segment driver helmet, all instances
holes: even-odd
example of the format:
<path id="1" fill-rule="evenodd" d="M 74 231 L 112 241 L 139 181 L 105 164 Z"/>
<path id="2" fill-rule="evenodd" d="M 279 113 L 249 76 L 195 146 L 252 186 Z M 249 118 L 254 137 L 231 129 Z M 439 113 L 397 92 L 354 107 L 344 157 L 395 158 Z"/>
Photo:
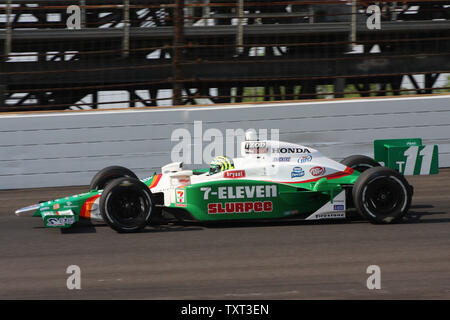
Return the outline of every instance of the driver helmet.
<path id="1" fill-rule="evenodd" d="M 209 175 L 212 175 L 225 170 L 234 169 L 234 164 L 232 159 L 224 156 L 216 156 L 212 161 L 210 165 L 210 168 Z"/>

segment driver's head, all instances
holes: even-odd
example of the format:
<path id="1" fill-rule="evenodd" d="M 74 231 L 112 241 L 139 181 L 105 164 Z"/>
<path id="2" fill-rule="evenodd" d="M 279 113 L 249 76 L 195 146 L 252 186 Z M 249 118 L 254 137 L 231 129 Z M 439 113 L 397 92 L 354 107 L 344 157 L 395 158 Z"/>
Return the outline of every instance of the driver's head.
<path id="1" fill-rule="evenodd" d="M 231 169 L 234 169 L 234 164 L 232 159 L 227 157 L 221 156 L 216 156 L 212 161 L 210 165 L 210 169 L 209 173 L 210 175 L 223 171 Z"/>

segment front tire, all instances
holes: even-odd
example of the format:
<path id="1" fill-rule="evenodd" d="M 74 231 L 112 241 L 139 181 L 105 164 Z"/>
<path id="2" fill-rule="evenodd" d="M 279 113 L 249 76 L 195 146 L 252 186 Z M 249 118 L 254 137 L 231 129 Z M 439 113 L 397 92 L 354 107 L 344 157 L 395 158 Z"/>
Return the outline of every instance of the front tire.
<path id="1" fill-rule="evenodd" d="M 354 203 L 356 208 L 361 215 L 372 223 L 377 224 L 387 224 L 400 221 L 408 211 L 411 203 L 412 193 L 412 188 L 401 174 L 392 169 L 384 167 L 377 167 L 368 169 L 361 174 L 354 185 L 352 193 Z"/>
<path id="2" fill-rule="evenodd" d="M 148 224 L 153 209 L 153 205 L 151 192 L 147 186 L 137 179 L 131 178 L 119 178 L 109 183 L 105 188 L 100 198 L 100 212 L 103 219 L 110 227 L 120 233 L 128 233 L 140 231 Z"/>
<path id="3" fill-rule="evenodd" d="M 124 177 L 128 177 L 138 179 L 134 172 L 124 167 L 120 166 L 110 166 L 101 170 L 95 175 L 91 181 L 90 186 L 90 190 L 101 190 L 105 188 L 107 184 L 116 179 Z"/>
<path id="4" fill-rule="evenodd" d="M 340 163 L 345 165 L 353 169 L 362 173 L 368 169 L 375 167 L 380 167 L 380 164 L 371 158 L 367 156 L 361 155 L 353 155 L 343 159 Z"/>

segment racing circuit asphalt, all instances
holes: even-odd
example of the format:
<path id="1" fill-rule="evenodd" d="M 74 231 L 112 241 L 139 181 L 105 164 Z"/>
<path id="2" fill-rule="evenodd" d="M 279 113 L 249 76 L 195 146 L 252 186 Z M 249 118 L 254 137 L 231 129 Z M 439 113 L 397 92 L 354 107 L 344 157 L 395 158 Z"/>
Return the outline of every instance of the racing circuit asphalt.
<path id="1" fill-rule="evenodd" d="M 450 169 L 443 169 L 439 175 L 407 178 L 416 190 L 407 222 L 393 225 L 375 225 L 362 221 L 321 223 L 289 222 L 221 224 L 217 225 L 174 225 L 157 229 L 149 228 L 139 234 L 118 234 L 107 226 L 86 224 L 64 232 L 58 229 L 44 229 L 41 218 L 20 218 L 13 215 L 15 209 L 44 200 L 81 192 L 87 188 L 78 187 L 0 191 L 0 299 L 204 299 L 415 299 L 450 299 Z M 368 265 L 378 265 L 381 269 L 381 290 L 368 290 L 366 285 Z M 81 290 L 68 290 L 66 268 L 70 265 L 78 265 L 81 269 Z"/>

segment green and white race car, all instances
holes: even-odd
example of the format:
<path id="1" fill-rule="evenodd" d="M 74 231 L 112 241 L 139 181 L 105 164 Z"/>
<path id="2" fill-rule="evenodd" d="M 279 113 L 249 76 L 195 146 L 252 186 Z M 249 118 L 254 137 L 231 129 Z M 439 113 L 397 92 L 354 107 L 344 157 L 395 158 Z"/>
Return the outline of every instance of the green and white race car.
<path id="1" fill-rule="evenodd" d="M 411 174 L 432 174 L 438 171 L 437 146 L 423 146 L 420 139 L 404 139 L 400 140 L 380 140 L 375 142 L 375 159 L 360 155 L 349 156 L 340 162 L 327 158 L 313 148 L 287 142 L 248 140 L 241 143 L 241 158 L 216 157 L 209 168 L 192 170 L 185 169 L 180 161 L 162 166 L 161 173 L 139 180 L 131 170 L 118 166 L 107 167 L 96 174 L 91 183 L 89 192 L 41 203 L 17 210 L 16 215 L 29 215 L 42 218 L 45 226 L 52 228 L 68 228 L 81 219 L 102 220 L 117 232 L 136 232 L 150 224 L 163 224 L 174 220 L 195 221 L 203 222 L 260 219 L 280 219 L 293 218 L 307 220 L 332 219 L 343 219 L 355 213 L 373 223 L 386 224 L 400 221 L 410 207 L 413 189 L 402 174 L 407 171 Z M 390 167 L 380 166 L 381 161 Z"/>

